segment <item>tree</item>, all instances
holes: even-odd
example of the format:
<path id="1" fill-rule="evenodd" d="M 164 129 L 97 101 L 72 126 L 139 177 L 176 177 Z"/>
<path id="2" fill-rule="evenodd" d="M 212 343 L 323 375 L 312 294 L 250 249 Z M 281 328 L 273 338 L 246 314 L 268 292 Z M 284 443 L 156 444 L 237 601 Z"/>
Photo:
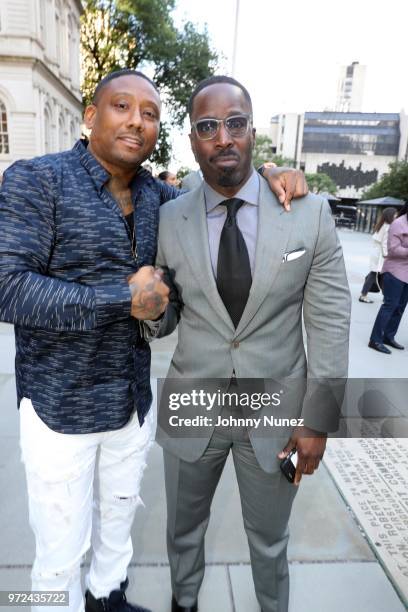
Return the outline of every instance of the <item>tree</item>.
<path id="1" fill-rule="evenodd" d="M 408 161 L 397 161 L 389 164 L 389 172 L 383 175 L 379 181 L 364 192 L 361 198 L 362 200 L 387 196 L 393 197 L 408 201 Z"/>
<path id="2" fill-rule="evenodd" d="M 85 104 L 89 103 L 96 85 L 109 72 L 123 68 L 132 68 L 146 71 L 159 87 L 169 112 L 171 123 L 162 123 L 158 145 L 150 160 L 165 166 L 169 163 L 171 152 L 169 133 L 171 126 L 182 126 L 186 115 L 186 106 L 190 95 L 196 83 L 212 74 L 216 68 L 217 56 L 210 46 L 207 31 L 198 32 L 190 21 L 185 23 L 182 32 L 175 27 L 171 13 L 174 8 L 175 0 L 85 0 L 85 11 L 81 18 L 82 92 Z"/>
<path id="3" fill-rule="evenodd" d="M 256 135 L 256 139 L 255 146 L 253 152 L 253 163 L 256 169 L 257 168 L 266 162 L 273 162 L 280 166 L 287 166 L 294 167 L 294 160 L 272 153 L 272 149 L 273 145 L 272 140 L 268 136 L 262 135 Z"/>
<path id="4" fill-rule="evenodd" d="M 337 191 L 337 187 L 335 183 L 331 177 L 324 173 L 306 173 L 305 176 L 310 191 L 314 193 L 326 192 L 334 195 Z"/>

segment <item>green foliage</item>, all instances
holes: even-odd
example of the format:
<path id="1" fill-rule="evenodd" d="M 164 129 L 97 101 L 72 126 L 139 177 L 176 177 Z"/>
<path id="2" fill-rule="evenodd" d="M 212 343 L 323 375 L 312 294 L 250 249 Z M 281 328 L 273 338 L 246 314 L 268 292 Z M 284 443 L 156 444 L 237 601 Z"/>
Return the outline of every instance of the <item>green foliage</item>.
<path id="1" fill-rule="evenodd" d="M 82 92 L 85 105 L 89 103 L 97 83 L 109 72 L 123 68 L 145 70 L 155 81 L 169 110 L 171 125 L 182 126 L 186 115 L 186 106 L 190 94 L 197 82 L 212 74 L 215 70 L 217 58 L 216 54 L 211 50 L 207 32 L 198 32 L 190 21 L 185 23 L 182 32 L 176 28 L 171 14 L 175 4 L 175 0 L 84 0 L 85 11 L 81 18 L 82 84 Z M 164 166 L 168 164 L 171 153 L 169 138 L 170 124 L 163 124 L 159 138 L 159 144 L 150 160 Z"/>
<path id="2" fill-rule="evenodd" d="M 306 173 L 305 176 L 310 191 L 314 193 L 327 192 L 335 196 L 337 190 L 337 186 L 331 177 L 324 173 Z"/>
<path id="3" fill-rule="evenodd" d="M 257 168 L 266 162 L 271 161 L 272 153 L 272 143 L 271 139 L 267 136 L 260 135 L 256 135 L 255 146 L 253 152 L 253 163 L 256 169 Z"/>
<path id="4" fill-rule="evenodd" d="M 255 146 L 253 152 L 253 164 L 255 168 L 257 168 L 266 162 L 273 162 L 280 166 L 287 166 L 294 167 L 294 161 L 288 158 L 278 155 L 272 153 L 272 149 L 273 145 L 272 140 L 268 136 L 262 135 L 256 135 L 256 139 Z"/>
<path id="5" fill-rule="evenodd" d="M 397 198 L 408 201 L 408 161 L 398 161 L 389 164 L 389 172 L 383 175 L 379 181 L 365 191 L 360 199 L 363 200 L 388 196 Z"/>
<path id="6" fill-rule="evenodd" d="M 295 160 L 282 156 L 283 155 L 274 154 L 269 161 L 273 162 L 278 166 L 295 167 Z"/>

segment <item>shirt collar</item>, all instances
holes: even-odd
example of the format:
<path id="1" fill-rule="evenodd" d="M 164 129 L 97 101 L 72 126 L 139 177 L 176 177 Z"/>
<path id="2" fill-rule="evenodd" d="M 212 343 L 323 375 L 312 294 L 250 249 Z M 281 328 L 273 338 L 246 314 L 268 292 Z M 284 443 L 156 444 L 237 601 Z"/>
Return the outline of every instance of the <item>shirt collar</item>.
<path id="1" fill-rule="evenodd" d="M 79 139 L 74 146 L 74 151 L 76 151 L 79 157 L 81 163 L 85 168 L 95 184 L 99 192 L 105 183 L 109 180 L 110 174 L 88 150 L 87 146 L 88 142 L 84 139 Z"/>
<path id="2" fill-rule="evenodd" d="M 88 143 L 86 139 L 80 139 L 75 144 L 73 148 L 77 153 L 81 163 L 85 168 L 95 184 L 98 190 L 100 192 L 107 181 L 108 181 L 111 176 L 109 172 L 104 167 L 94 156 L 88 149 Z M 137 177 L 142 177 L 146 179 L 151 177 L 150 173 L 140 166 L 130 185 L 133 193 L 135 185 L 137 182 Z"/>
<path id="3" fill-rule="evenodd" d="M 249 178 L 246 182 L 235 195 L 234 197 L 244 200 L 245 202 L 258 207 L 260 185 L 258 173 L 257 173 L 254 168 Z M 205 202 L 207 213 L 211 211 L 219 205 L 219 204 L 227 199 L 225 195 L 221 194 L 215 190 L 204 180 L 204 190 Z"/>

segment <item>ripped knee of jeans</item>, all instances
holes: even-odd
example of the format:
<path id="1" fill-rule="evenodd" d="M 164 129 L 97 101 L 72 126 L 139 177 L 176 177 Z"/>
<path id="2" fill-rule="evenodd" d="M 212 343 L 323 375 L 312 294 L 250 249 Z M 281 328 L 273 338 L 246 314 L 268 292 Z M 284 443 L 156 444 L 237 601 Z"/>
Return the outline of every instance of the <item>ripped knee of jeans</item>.
<path id="1" fill-rule="evenodd" d="M 145 507 L 140 495 L 131 495 L 127 496 L 127 495 L 114 494 L 113 496 L 115 501 L 119 504 L 130 506 L 137 508 L 137 507 L 141 506 Z"/>
<path id="2" fill-rule="evenodd" d="M 66 567 L 62 567 L 52 570 L 45 568 L 38 567 L 34 567 L 32 576 L 34 580 L 41 581 L 41 583 L 45 583 L 52 582 L 58 580 L 65 579 L 65 582 L 68 584 L 77 577 L 80 572 L 80 561 L 77 562 Z"/>

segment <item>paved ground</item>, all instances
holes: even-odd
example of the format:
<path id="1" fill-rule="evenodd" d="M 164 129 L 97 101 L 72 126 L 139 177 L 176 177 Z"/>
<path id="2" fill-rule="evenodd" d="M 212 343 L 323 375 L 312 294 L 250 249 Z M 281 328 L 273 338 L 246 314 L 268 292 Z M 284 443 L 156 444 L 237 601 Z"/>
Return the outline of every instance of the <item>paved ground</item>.
<path id="1" fill-rule="evenodd" d="M 401 612 L 407 608 L 402 602 L 368 542 L 365 534 L 324 465 L 314 477 L 304 479 L 296 499 L 291 519 L 291 540 L 289 548 L 291 583 L 291 612 Z M 0 324 L 0 589 L 29 589 L 29 574 L 34 552 L 34 544 L 27 520 L 27 504 L 22 467 L 19 460 L 18 441 L 18 422 L 15 399 L 12 357 L 13 340 L 11 327 Z M 237 490 L 232 467 L 228 462 L 215 497 L 206 546 L 208 567 L 200 598 L 200 612 L 258 612 L 250 570 L 247 544 L 243 529 Z M 144 479 L 142 495 L 146 507 L 139 510 L 133 531 L 134 553 L 130 573 L 129 599 L 134 599 L 158 612 L 169 612 L 170 588 L 165 546 L 165 510 L 161 450 L 154 445 Z M 383 356 L 367 348 L 368 336 L 380 302 L 378 295 L 372 305 L 359 304 L 356 299 L 366 272 L 370 237 L 344 230 L 341 234 L 353 298 L 353 312 L 351 354 L 351 376 L 382 376 L 405 377 L 408 353 L 393 351 L 392 356 Z M 171 337 L 155 343 L 153 359 L 153 377 L 164 376 L 176 338 Z M 408 345 L 408 327 L 403 321 L 399 341 Z"/>

